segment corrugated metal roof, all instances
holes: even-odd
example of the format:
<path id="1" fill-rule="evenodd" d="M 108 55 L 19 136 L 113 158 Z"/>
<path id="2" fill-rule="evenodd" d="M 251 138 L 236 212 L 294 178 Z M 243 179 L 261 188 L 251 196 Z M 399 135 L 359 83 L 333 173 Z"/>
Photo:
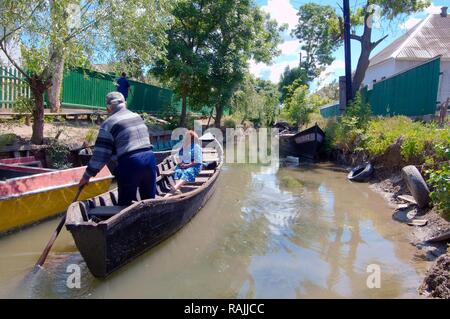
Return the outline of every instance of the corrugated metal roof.
<path id="1" fill-rule="evenodd" d="M 450 17 L 441 17 L 440 14 L 432 14 L 420 22 L 406 33 L 395 40 L 388 46 L 373 57 L 370 61 L 370 66 L 378 64 L 390 59 L 415 60 L 426 60 L 441 55 L 443 59 L 450 59 Z"/>

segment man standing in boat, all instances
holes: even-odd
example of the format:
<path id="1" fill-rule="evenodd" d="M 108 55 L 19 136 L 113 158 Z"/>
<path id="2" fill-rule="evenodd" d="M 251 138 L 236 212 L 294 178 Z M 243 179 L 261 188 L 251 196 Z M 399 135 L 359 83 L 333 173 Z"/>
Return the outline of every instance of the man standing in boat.
<path id="1" fill-rule="evenodd" d="M 118 206 L 124 206 L 130 205 L 133 200 L 135 200 L 138 187 L 142 199 L 154 198 L 156 193 L 156 162 L 151 147 L 148 129 L 143 120 L 138 114 L 132 112 L 127 109 L 124 96 L 119 92 L 112 92 L 106 95 L 106 107 L 109 117 L 102 123 L 94 148 L 93 155 L 87 166 L 86 170 L 79 183 L 80 187 L 88 183 L 90 178 L 96 175 L 110 160 L 113 155 L 117 156 L 118 162 L 116 173 L 118 188 Z"/>

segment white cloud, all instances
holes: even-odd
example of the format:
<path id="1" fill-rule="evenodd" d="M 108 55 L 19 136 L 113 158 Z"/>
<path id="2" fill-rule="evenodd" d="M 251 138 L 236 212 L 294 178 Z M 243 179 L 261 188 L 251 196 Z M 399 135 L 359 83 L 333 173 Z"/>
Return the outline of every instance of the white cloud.
<path id="1" fill-rule="evenodd" d="M 298 21 L 298 17 L 296 15 L 297 11 L 292 5 L 289 0 L 268 0 L 267 5 L 261 7 L 263 11 L 269 13 L 272 18 L 276 20 L 280 24 L 288 23 L 289 27 L 289 31 L 293 29 L 296 25 Z"/>
<path id="2" fill-rule="evenodd" d="M 318 89 L 330 83 L 335 79 L 337 78 L 337 74 L 339 71 L 343 71 L 345 68 L 345 62 L 342 60 L 334 60 L 331 65 L 328 66 L 319 76 L 314 82 L 316 83 Z"/>
<path id="3" fill-rule="evenodd" d="M 399 25 L 401 29 L 409 30 L 421 21 L 422 21 L 425 16 L 423 15 L 435 14 L 439 14 L 441 11 L 441 6 L 436 5 L 432 4 L 426 8 L 422 11 L 415 14 L 411 16 L 404 22 Z"/>
<path id="4" fill-rule="evenodd" d="M 301 45 L 298 40 L 288 40 L 290 41 L 285 41 L 281 44 L 278 47 L 279 50 L 281 50 L 281 55 L 289 55 L 298 54 L 300 51 Z"/>
<path id="5" fill-rule="evenodd" d="M 298 59 L 291 60 L 280 62 L 269 65 L 262 63 L 256 63 L 255 61 L 251 60 L 249 65 L 250 73 L 259 78 L 263 76 L 268 73 L 269 75 L 269 80 L 273 83 L 278 83 L 282 74 L 287 66 L 293 68 L 298 66 Z"/>
<path id="6" fill-rule="evenodd" d="M 427 14 L 439 14 L 441 11 L 441 6 L 435 5 L 432 3 L 429 7 L 424 10 Z"/>
<path id="7" fill-rule="evenodd" d="M 414 17 L 411 17 L 403 23 L 400 24 L 400 28 L 403 29 L 408 30 L 415 26 L 418 22 L 419 23 L 422 19 Z"/>

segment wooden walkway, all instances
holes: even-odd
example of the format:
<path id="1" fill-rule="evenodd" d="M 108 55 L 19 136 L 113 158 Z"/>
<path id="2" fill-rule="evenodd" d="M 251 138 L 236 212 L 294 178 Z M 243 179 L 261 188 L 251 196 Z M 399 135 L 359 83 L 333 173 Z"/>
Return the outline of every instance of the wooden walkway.
<path id="1" fill-rule="evenodd" d="M 50 118 L 59 121 L 63 120 L 70 121 L 87 121 L 91 122 L 93 121 L 98 124 L 99 124 L 105 120 L 108 114 L 106 111 L 101 110 L 97 110 L 91 111 L 92 110 L 69 109 L 63 109 L 63 111 L 58 113 L 51 113 L 49 110 L 45 110 L 44 114 L 44 118 Z M 27 123 L 31 120 L 33 114 L 29 113 L 20 113 L 10 112 L 0 109 L 0 119 L 7 119 L 18 120 L 24 118 L 26 119 Z M 169 122 L 150 115 L 146 116 L 151 119 L 160 124 L 166 124 Z"/>

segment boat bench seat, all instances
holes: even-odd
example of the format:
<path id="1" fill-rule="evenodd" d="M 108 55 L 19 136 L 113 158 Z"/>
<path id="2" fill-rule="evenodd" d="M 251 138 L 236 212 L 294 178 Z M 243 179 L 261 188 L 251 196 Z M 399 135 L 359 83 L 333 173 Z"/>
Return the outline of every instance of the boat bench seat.
<path id="1" fill-rule="evenodd" d="M 101 218 L 114 216 L 115 215 L 122 211 L 127 206 L 97 206 L 99 207 L 92 208 L 89 210 L 88 215 L 91 216 L 96 216 Z"/>

